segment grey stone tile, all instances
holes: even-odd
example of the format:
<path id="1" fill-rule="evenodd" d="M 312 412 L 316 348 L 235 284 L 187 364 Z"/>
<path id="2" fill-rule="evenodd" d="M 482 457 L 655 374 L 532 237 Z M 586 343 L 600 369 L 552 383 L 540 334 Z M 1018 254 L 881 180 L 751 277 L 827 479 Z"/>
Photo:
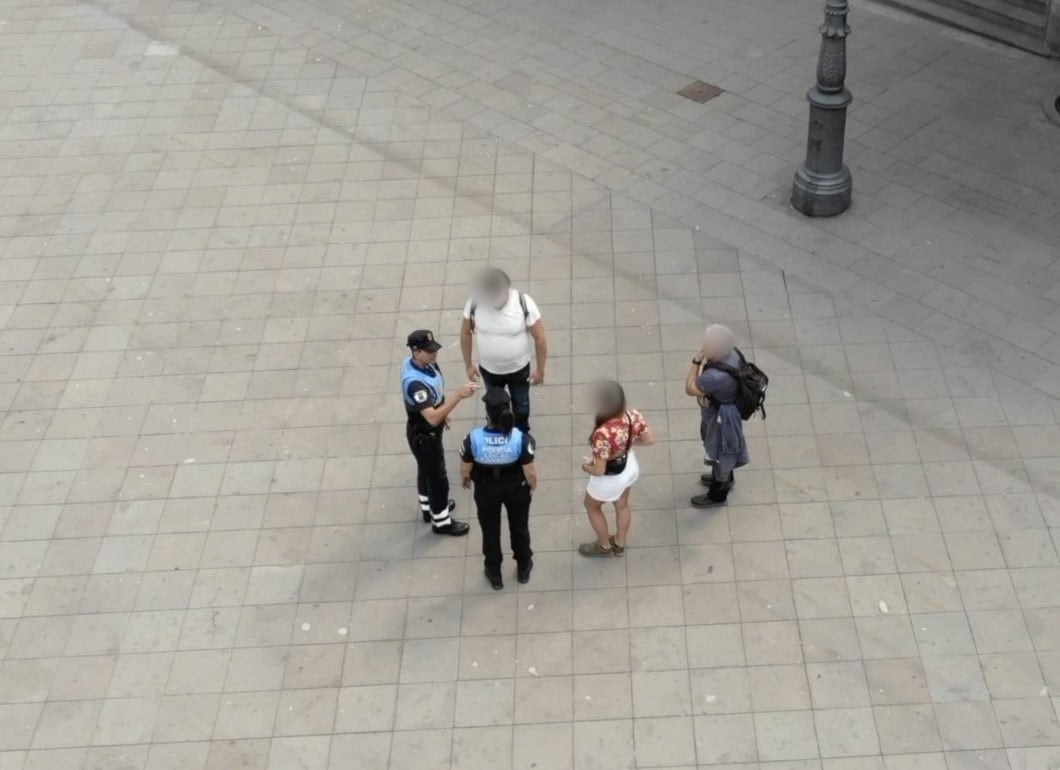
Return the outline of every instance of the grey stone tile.
<path id="1" fill-rule="evenodd" d="M 550 725 L 516 725 L 513 730 L 513 767 L 521 770 L 545 764 L 550 767 L 565 768 L 573 767 L 574 730 L 571 725 L 559 724 Z M 594 738 L 593 722 L 584 722 L 585 729 L 580 736 L 586 757 L 591 755 Z M 607 742 L 602 740 L 607 728 L 596 734 L 601 740 L 600 747 L 609 746 Z M 621 720 L 610 724 L 625 724 Z"/>
<path id="2" fill-rule="evenodd" d="M 754 728 L 750 715 L 718 715 L 695 717 L 696 757 L 699 762 L 708 764 L 754 762 L 759 757 L 754 735 Z"/>
<path id="3" fill-rule="evenodd" d="M 855 622 L 850 618 L 827 618 L 821 619 L 800 620 L 799 624 L 804 656 L 807 662 L 826 663 L 848 660 L 861 660 L 861 654 Z"/>
<path id="4" fill-rule="evenodd" d="M 631 720 L 603 720 L 598 722 L 578 722 L 573 725 L 573 767 L 579 770 L 590 767 L 598 762 L 620 766 L 633 763 L 635 750 L 634 745 L 633 724 Z"/>
<path id="5" fill-rule="evenodd" d="M 880 749 L 880 742 L 873 719 L 872 710 L 867 708 L 816 710 L 814 713 L 818 744 L 821 757 L 835 757 L 858 756 L 878 753 Z"/>
<path id="6" fill-rule="evenodd" d="M 869 704 L 869 695 L 867 690 L 864 668 L 859 662 L 846 662 L 842 663 L 807 663 L 807 676 L 809 680 L 812 702 L 815 709 L 865 706 Z"/>
<path id="7" fill-rule="evenodd" d="M 862 656 L 867 660 L 882 658 L 909 657 L 918 654 L 918 644 L 910 618 L 903 616 L 880 616 L 860 617 L 855 619 Z"/>
<path id="8" fill-rule="evenodd" d="M 999 699 L 994 701 L 994 709 L 1005 745 L 1012 746 L 1038 746 L 1055 745 L 1057 732 L 1059 728 L 1055 711 L 1043 697 L 1034 699 L 1008 700 Z"/>
<path id="9" fill-rule="evenodd" d="M 923 664 L 929 689 L 935 702 L 966 702 L 976 700 L 985 700 L 989 698 L 989 693 L 978 656 L 974 655 L 924 657 Z"/>
<path id="10" fill-rule="evenodd" d="M 942 748 L 934 712 L 930 705 L 900 705 L 896 706 L 878 706 L 873 709 L 881 748 L 887 754 L 906 754 L 936 751 Z"/>

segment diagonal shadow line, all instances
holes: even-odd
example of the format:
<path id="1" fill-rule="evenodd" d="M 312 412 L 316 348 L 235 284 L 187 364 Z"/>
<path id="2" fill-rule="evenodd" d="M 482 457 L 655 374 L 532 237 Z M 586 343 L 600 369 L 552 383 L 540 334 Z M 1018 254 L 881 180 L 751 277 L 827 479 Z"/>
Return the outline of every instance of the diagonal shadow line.
<path id="1" fill-rule="evenodd" d="M 359 142 L 358 132 L 329 119 L 325 110 L 308 110 L 289 101 L 287 93 L 262 80 L 246 77 L 238 67 L 226 64 L 218 58 L 179 41 L 163 39 L 162 26 L 154 26 L 133 16 L 126 16 L 111 10 L 103 0 L 85 0 L 82 5 L 92 8 L 103 16 L 119 22 L 146 37 L 178 46 L 180 54 L 244 87 L 313 122 L 369 149 L 385 161 L 404 168 L 420 179 L 421 170 L 418 162 L 396 153 L 388 155 L 385 150 L 387 144 L 362 135 Z M 438 178 L 452 181 L 453 194 L 462 197 L 485 214 L 515 220 L 518 215 L 515 211 L 496 210 L 494 198 L 487 205 L 466 180 L 474 177 Z M 952 447 L 967 452 L 972 460 L 992 467 L 1003 475 L 1022 483 L 1021 479 L 1000 461 L 983 451 L 977 452 L 965 442 L 963 446 L 944 433 L 942 441 Z M 784 352 L 792 346 L 779 339 L 768 340 L 768 335 L 758 335 L 767 338 L 755 344 L 756 348 L 768 349 L 778 358 L 801 369 L 801 361 Z M 693 302 L 688 298 L 660 291 L 656 288 L 656 300 L 669 303 L 694 315 L 701 315 L 701 304 Z M 895 408 L 893 401 L 858 402 L 871 404 L 900 423 L 914 428 L 905 411 Z M 256 20 L 206 0 L 199 0 L 198 6 L 212 8 L 220 15 L 234 17 L 250 25 L 265 27 Z M 770 271 L 779 270 L 763 259 L 730 246 L 739 256 L 740 260 L 757 264 Z M 353 76 L 379 82 L 374 76 L 361 73 L 329 54 L 321 54 L 321 58 L 347 69 Z M 465 121 L 448 115 L 445 110 L 426 105 L 430 113 L 448 117 L 447 121 L 465 125 Z M 799 282 L 814 292 L 834 297 L 832 293 L 800 277 Z M 697 231 L 666 215 L 660 216 L 677 228 L 692 230 L 693 240 L 697 239 Z M 1033 491 L 1060 499 L 1060 485 Z M 841 391 L 843 386 L 827 374 L 816 374 Z M 610 264 L 613 277 L 635 280 L 637 275 L 616 273 Z M 610 197 L 612 193 L 604 185 L 585 179 Z M 485 137 L 501 146 L 508 143 L 483 131 Z M 876 318 L 886 324 L 893 323 L 867 310 L 864 316 Z M 546 232 L 539 236 L 559 245 L 564 245 Z M 909 330 L 937 348 L 946 348 L 940 344 Z M 582 257 L 591 262 L 603 263 L 590 254 Z M 518 154 L 535 156 L 529 151 L 519 148 Z M 580 177 L 575 172 L 564 169 L 564 173 Z M 281 15 L 277 10 L 266 9 L 270 14 Z M 311 49 L 299 43 L 307 53 L 312 53 Z M 651 206 L 636 204 L 653 212 Z M 332 42 L 349 44 L 331 37 Z M 701 255 L 697 249 L 695 255 L 698 260 Z M 698 281 L 698 268 L 695 274 Z"/>
<path id="2" fill-rule="evenodd" d="M 1028 360 L 1051 368 L 1052 362 L 1037 353 L 1003 339 L 948 312 L 929 305 L 936 314 L 969 328 L 969 335 L 950 346 L 944 341 L 927 337 L 912 323 L 906 323 L 892 314 L 885 320 L 908 331 L 979 366 L 988 367 L 992 373 L 1001 374 L 1051 399 L 1053 395 L 1042 386 L 1035 385 L 1036 373 L 1028 372 L 1023 376 L 1017 374 L 1021 361 Z M 335 0 L 242 0 L 246 6 L 260 8 L 267 14 L 291 17 L 289 12 L 278 10 L 277 5 L 285 2 L 312 12 L 327 14 L 326 19 L 340 21 L 335 31 L 326 30 L 319 20 L 319 14 L 312 16 L 313 21 L 305 25 L 336 43 L 358 51 L 367 56 L 376 56 L 373 46 L 362 44 L 360 37 L 355 40 L 349 39 L 350 30 L 360 30 L 367 37 L 398 49 L 404 55 L 419 56 L 417 47 L 408 48 L 403 42 L 395 40 L 379 27 L 385 27 L 384 18 L 401 24 L 391 11 L 388 16 L 385 8 L 371 9 L 381 12 L 373 15 L 374 23 L 359 21 L 362 16 L 349 17 L 358 6 L 336 5 Z M 916 302 L 917 298 L 876 283 L 870 276 L 854 272 L 856 286 L 868 285 L 879 291 L 896 295 L 896 299 Z M 864 298 L 849 293 L 833 294 L 834 284 L 831 289 L 802 272 L 800 279 L 804 284 L 856 305 Z M 763 264 L 773 269 L 784 270 L 784 260 L 766 250 L 754 252 L 744 248 L 742 252 L 745 256 L 752 253 Z M 670 219 L 685 227 L 697 224 L 692 218 L 705 209 L 709 212 L 719 211 L 696 200 L 697 208 L 691 214 L 671 215 Z M 425 57 L 436 63 L 443 63 L 454 72 L 477 78 L 477 74 L 459 66 L 448 64 L 443 57 Z M 779 237 L 770 230 L 759 231 L 768 239 L 775 240 Z M 403 91 L 399 85 L 395 90 L 416 99 L 417 94 Z M 653 209 L 652 202 L 641 199 L 637 203 Z M 843 242 L 844 238 L 830 234 L 825 230 L 821 233 Z M 831 259 L 817 269 L 828 271 Z M 509 111 L 500 110 L 505 117 L 513 117 Z M 671 190 L 671 196 L 681 197 L 681 193 Z M 533 148 L 525 148 L 515 144 L 520 149 L 533 152 Z M 559 147 L 565 143 L 553 137 Z M 1010 364 L 1016 365 L 1016 371 L 1010 371 Z M 415 69 L 411 64 L 407 69 L 415 73 Z M 809 256 L 816 254 L 813 249 L 809 249 Z M 454 97 L 460 96 L 459 91 L 453 91 Z M 650 181 L 646 176 L 641 181 Z M 1025 233 L 1028 238 L 1036 237 Z"/>

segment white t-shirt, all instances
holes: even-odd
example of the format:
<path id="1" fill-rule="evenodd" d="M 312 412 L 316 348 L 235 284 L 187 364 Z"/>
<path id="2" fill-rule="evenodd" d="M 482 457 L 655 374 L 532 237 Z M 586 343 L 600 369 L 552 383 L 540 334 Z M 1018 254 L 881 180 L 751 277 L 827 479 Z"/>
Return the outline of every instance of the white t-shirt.
<path id="1" fill-rule="evenodd" d="M 527 312 L 525 319 L 519 299 L 519 291 L 510 288 L 508 301 L 500 310 L 487 303 L 478 302 L 475 309 L 474 334 L 479 366 L 489 372 L 500 375 L 511 374 L 520 370 L 531 362 L 532 337 L 527 329 L 540 321 L 541 314 L 537 305 L 529 295 L 523 294 Z M 470 319 L 472 301 L 468 300 L 464 309 L 464 318 Z"/>

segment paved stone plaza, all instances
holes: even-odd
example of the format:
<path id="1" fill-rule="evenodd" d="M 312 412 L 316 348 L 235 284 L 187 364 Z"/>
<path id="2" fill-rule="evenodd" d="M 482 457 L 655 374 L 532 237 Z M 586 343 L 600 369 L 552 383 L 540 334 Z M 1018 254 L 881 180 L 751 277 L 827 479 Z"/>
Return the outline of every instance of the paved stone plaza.
<path id="1" fill-rule="evenodd" d="M 0 770 L 649 770 L 1057 770 L 1060 766 L 1060 562 L 1052 528 L 1060 528 L 1060 134 L 1040 106 L 1060 89 L 1060 65 L 860 3 L 851 14 L 849 161 L 855 175 L 855 207 L 835 221 L 806 221 L 785 207 L 792 173 L 801 159 L 822 4 L 814 0 L 414 2 L 378 5 L 360 0 L 0 0 Z M 468 539 L 437 538 L 419 521 L 396 374 L 408 330 L 434 328 L 452 386 L 462 381 L 457 335 L 469 278 L 487 262 L 502 266 L 541 304 L 552 345 L 546 383 L 532 394 L 541 483 L 531 515 L 536 567 L 530 584 L 491 591 L 482 576 L 477 524 Z M 696 407 L 681 382 L 706 322 L 726 322 L 772 379 L 766 421 L 750 423 L 752 461 L 723 511 L 688 508 L 702 468 Z M 631 547 L 623 559 L 584 560 L 573 549 L 588 537 L 579 467 L 591 425 L 584 385 L 599 376 L 618 377 L 662 440 L 641 452 Z M 454 476 L 457 441 L 483 412 L 475 401 L 460 405 L 448 444 Z M 702 106 L 673 93 L 698 78 L 726 91 Z M 474 519 L 469 494 L 458 491 L 459 515 Z"/>

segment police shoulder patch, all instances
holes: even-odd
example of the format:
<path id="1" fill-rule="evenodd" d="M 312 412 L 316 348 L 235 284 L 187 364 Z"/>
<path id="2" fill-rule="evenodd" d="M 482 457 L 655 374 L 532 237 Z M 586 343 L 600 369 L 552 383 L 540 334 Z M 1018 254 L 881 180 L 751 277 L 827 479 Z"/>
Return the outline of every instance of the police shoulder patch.
<path id="1" fill-rule="evenodd" d="M 532 456 L 533 456 L 535 452 L 535 448 L 534 443 L 531 441 L 527 443 L 527 453 Z"/>
<path id="2" fill-rule="evenodd" d="M 426 390 L 418 390 L 413 394 L 413 398 L 415 402 L 421 404 L 426 402 L 429 394 Z"/>

